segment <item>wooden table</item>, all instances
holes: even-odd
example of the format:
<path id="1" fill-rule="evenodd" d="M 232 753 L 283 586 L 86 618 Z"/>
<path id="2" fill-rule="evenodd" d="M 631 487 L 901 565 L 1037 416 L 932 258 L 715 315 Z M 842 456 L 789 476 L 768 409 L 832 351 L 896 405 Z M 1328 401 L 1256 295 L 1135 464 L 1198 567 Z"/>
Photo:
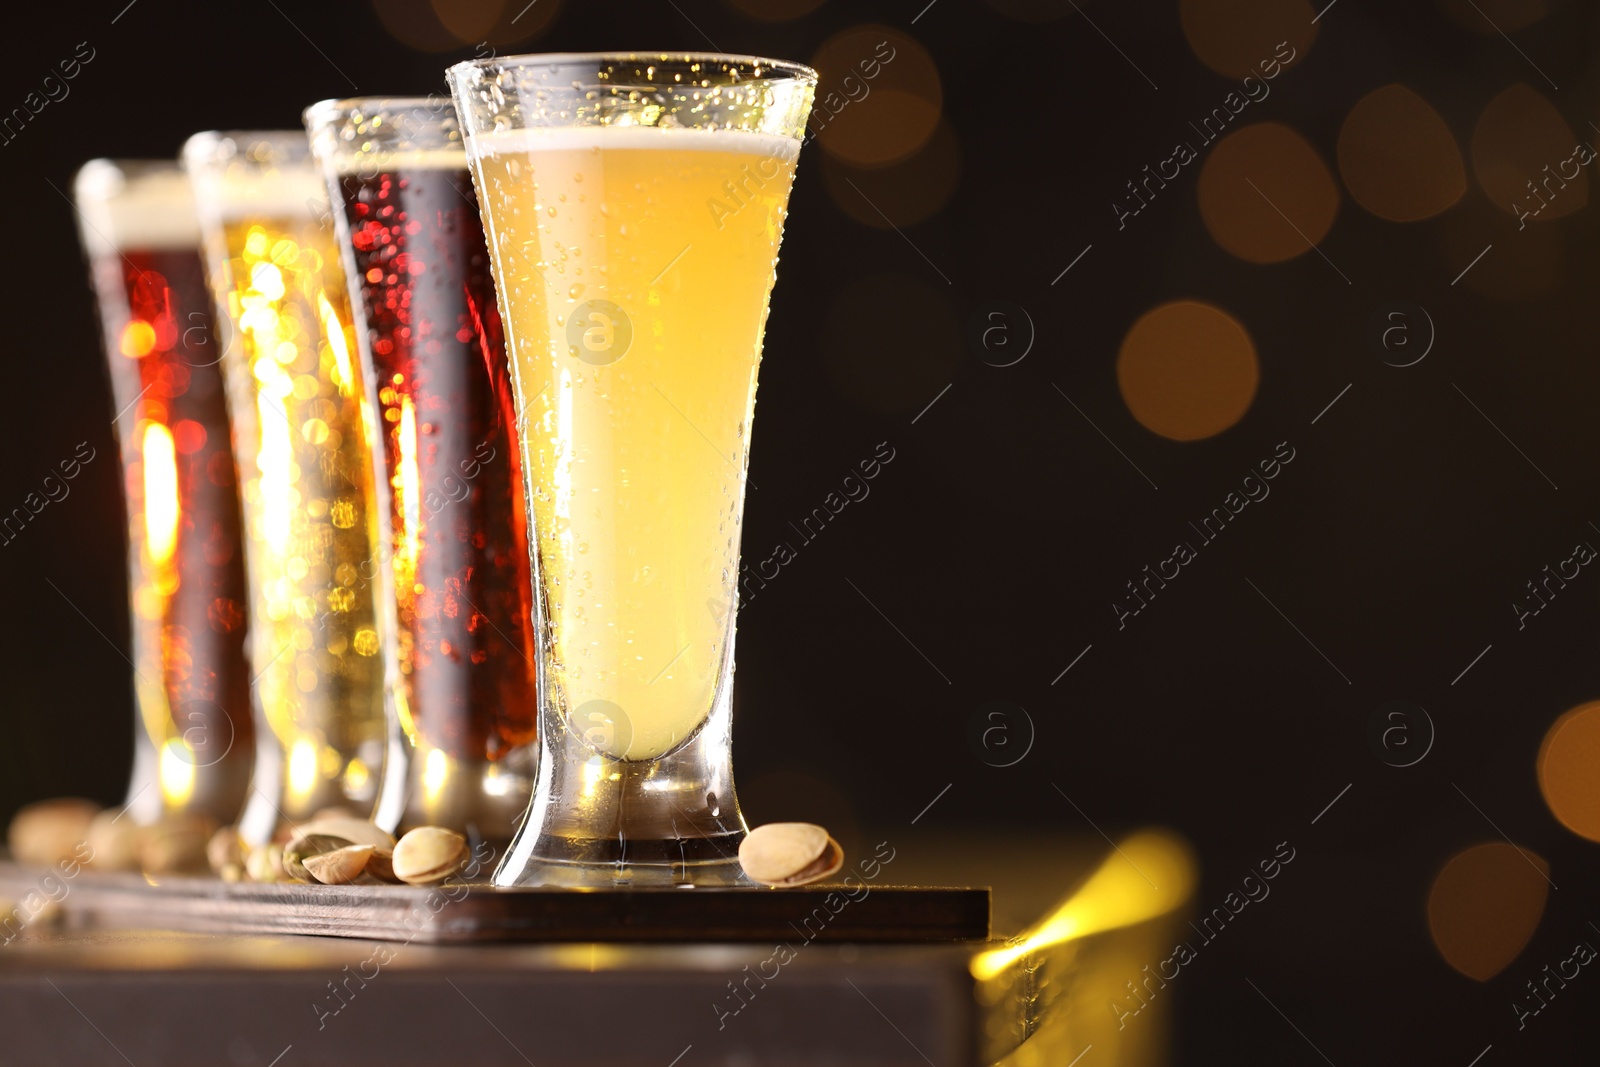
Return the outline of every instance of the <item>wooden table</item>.
<path id="1" fill-rule="evenodd" d="M 0 1067 L 48 1064 L 238 1067 L 532 1065 L 862 1065 L 1060 1067 L 1094 1045 L 1093 1067 L 1164 1063 L 1164 1004 L 1155 1004 L 1132 1026 L 1118 1028 L 1109 998 L 1170 949 L 1174 907 L 1065 939 L 1038 936 L 986 971 L 974 956 L 1000 943 L 884 945 L 793 940 L 785 951 L 760 943 L 657 944 L 584 942 L 549 944 L 444 945 L 293 935 L 240 935 L 106 928 L 31 930 L 0 949 Z M 895 874 L 922 882 L 954 882 L 974 866 L 993 871 L 1000 931 L 1007 934 L 1019 898 L 1037 915 L 1043 901 L 1083 883 L 1093 865 L 1121 864 L 1110 850 L 1074 840 L 1045 851 L 989 837 L 902 851 Z M 1099 897 L 1122 891 L 1098 876 L 1087 881 Z M 1077 914 L 1085 913 L 1086 887 L 1075 895 Z M 1130 852 L 1149 871 L 1147 854 Z"/>

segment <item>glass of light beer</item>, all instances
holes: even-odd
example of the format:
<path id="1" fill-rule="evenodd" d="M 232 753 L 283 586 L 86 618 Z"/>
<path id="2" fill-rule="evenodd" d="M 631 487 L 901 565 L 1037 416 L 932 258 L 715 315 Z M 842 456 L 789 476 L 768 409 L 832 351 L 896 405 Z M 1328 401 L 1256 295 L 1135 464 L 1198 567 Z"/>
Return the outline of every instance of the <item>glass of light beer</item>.
<path id="1" fill-rule="evenodd" d="M 535 523 L 534 605 L 540 657 L 540 765 L 530 812 L 494 878 L 498 885 L 623 885 L 740 884 L 736 851 L 745 831 L 731 776 L 730 725 L 739 546 L 755 385 L 782 224 L 816 75 L 802 66 L 751 57 L 677 55 L 532 55 L 463 63 L 448 72 L 484 217 L 509 346 L 530 512 Z"/>
<path id="2" fill-rule="evenodd" d="M 446 825 L 505 850 L 532 795 L 537 713 L 529 541 L 509 373 L 486 243 L 453 105 L 447 96 L 332 100 L 312 106 L 304 116 L 315 154 L 328 184 L 358 322 L 357 339 L 380 439 L 374 451 L 382 552 L 393 577 L 395 596 L 381 607 L 393 613 L 384 655 L 394 703 L 406 740 L 406 761 L 392 760 L 384 773 L 404 777 L 406 803 L 400 826 Z"/>
<path id="3" fill-rule="evenodd" d="M 326 192 L 303 132 L 197 133 L 182 153 L 199 208 L 212 290 L 224 339 L 223 360 L 243 507 L 258 745 L 253 786 L 239 829 L 250 844 L 262 844 L 284 828 L 328 808 L 339 808 L 393 827 L 399 814 L 392 797 L 379 806 L 378 786 L 390 740 L 385 709 L 379 605 L 384 594 L 375 535 L 375 498 L 365 422 L 371 418 L 355 346 L 353 321 Z"/>
<path id="4" fill-rule="evenodd" d="M 194 814 L 220 826 L 235 821 L 245 801 L 254 751 L 246 644 L 246 589 L 240 515 L 225 395 L 200 249 L 200 232 L 188 179 L 175 162 L 96 160 L 85 165 L 75 177 L 74 196 L 102 323 L 127 505 L 132 644 L 139 718 L 127 804 L 130 817 L 143 824 L 167 815 Z"/>

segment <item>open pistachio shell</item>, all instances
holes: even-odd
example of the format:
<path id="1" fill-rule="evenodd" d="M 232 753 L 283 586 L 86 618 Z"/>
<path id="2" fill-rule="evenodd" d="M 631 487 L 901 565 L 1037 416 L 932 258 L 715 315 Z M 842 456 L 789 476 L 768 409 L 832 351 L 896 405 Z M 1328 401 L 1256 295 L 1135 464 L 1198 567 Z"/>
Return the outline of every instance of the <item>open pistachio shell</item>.
<path id="1" fill-rule="evenodd" d="M 807 823 L 773 823 L 758 827 L 747 834 L 739 849 L 740 862 L 746 874 L 754 881 L 771 886 L 792 887 L 822 880 L 836 873 L 843 865 L 843 850 L 823 827 Z"/>
<path id="2" fill-rule="evenodd" d="M 392 860 L 393 874 L 401 881 L 415 885 L 427 885 L 440 882 L 463 869 L 470 856 L 470 850 L 464 837 L 456 832 L 438 827 L 418 827 L 405 834 L 394 848 Z"/>

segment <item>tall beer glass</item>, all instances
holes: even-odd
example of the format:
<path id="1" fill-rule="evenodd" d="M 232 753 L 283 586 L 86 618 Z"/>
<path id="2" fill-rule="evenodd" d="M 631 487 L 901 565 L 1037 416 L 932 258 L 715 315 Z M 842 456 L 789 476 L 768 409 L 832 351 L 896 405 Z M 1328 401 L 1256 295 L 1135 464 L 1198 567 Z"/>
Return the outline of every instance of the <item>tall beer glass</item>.
<path id="1" fill-rule="evenodd" d="M 511 352 L 530 507 L 536 527 L 535 616 L 540 635 L 540 771 L 529 815 L 495 877 L 497 885 L 728 884 L 742 880 L 735 854 L 746 828 L 733 790 L 730 757 L 731 689 L 739 546 L 754 391 L 768 302 L 795 161 L 816 78 L 808 68 L 749 57 L 664 55 L 559 55 L 493 59 L 456 65 L 449 74 L 484 215 Z"/>
<path id="2" fill-rule="evenodd" d="M 144 824 L 166 814 L 197 814 L 220 825 L 235 821 L 246 798 L 254 749 L 246 650 L 246 591 L 240 515 L 225 396 L 200 250 L 200 233 L 188 180 L 176 163 L 101 160 L 87 163 L 76 176 L 74 193 L 105 339 L 127 503 L 130 590 L 135 688 L 140 720 L 128 798 L 129 816 Z"/>
<path id="3" fill-rule="evenodd" d="M 187 142 L 183 155 L 199 207 L 214 298 L 226 339 L 223 357 L 245 520 L 258 750 L 253 789 L 239 829 L 250 843 L 264 842 L 283 824 L 300 821 L 327 807 L 343 807 L 364 816 L 374 810 L 387 744 L 378 604 L 383 596 L 374 548 L 374 491 L 364 420 L 370 417 L 356 354 L 351 312 L 324 188 L 303 132 L 200 133 Z M 399 812 L 377 812 L 392 826 Z"/>
<path id="4" fill-rule="evenodd" d="M 375 454 L 382 551 L 395 579 L 385 663 L 410 758 L 392 761 L 384 773 L 404 777 L 407 802 L 400 826 L 445 825 L 493 843 L 502 855 L 530 799 L 535 767 L 536 704 L 529 544 L 508 368 L 485 238 L 452 103 L 448 97 L 328 101 L 307 109 L 306 125 L 336 208 L 339 235 L 360 328 L 356 331 L 380 439 Z"/>

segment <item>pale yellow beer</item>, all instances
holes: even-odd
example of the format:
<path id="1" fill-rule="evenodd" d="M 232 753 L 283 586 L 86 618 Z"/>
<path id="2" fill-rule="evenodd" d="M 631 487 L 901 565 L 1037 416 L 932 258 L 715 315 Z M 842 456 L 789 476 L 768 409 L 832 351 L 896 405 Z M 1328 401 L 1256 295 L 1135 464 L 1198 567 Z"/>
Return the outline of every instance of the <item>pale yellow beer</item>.
<path id="1" fill-rule="evenodd" d="M 744 131 L 631 126 L 518 129 L 477 136 L 473 153 L 512 361 L 552 649 L 546 692 L 590 745 L 607 755 L 634 760 L 659 758 L 688 740 L 710 712 L 731 658 L 745 474 L 757 368 L 798 140 Z"/>

